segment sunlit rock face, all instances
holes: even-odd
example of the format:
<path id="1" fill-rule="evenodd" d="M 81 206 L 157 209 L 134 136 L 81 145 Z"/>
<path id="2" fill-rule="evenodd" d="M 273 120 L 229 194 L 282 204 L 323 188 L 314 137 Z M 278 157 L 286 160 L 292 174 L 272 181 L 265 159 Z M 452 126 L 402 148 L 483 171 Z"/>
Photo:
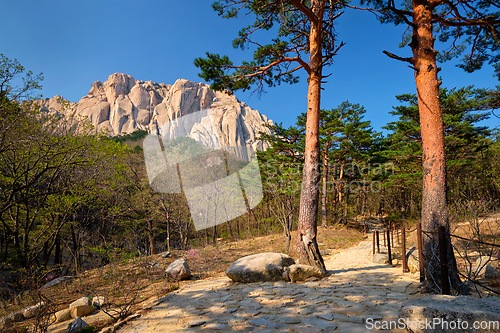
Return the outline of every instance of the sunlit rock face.
<path id="1" fill-rule="evenodd" d="M 198 111 L 209 109 L 216 133 L 222 146 L 241 147 L 248 147 L 253 151 L 267 148 L 266 144 L 258 140 L 259 132 L 271 133 L 269 129 L 263 124 L 272 124 L 271 120 L 237 99 L 234 95 L 229 95 L 224 92 L 217 92 L 210 89 L 209 85 L 182 79 L 177 80 L 173 85 L 161 84 L 150 81 L 140 81 L 127 74 L 116 73 L 111 75 L 103 84 L 99 81 L 93 83 L 88 94 L 81 98 L 79 102 L 63 105 L 61 96 L 39 101 L 43 111 L 60 114 L 86 117 L 98 131 L 104 131 L 111 136 L 129 134 L 139 129 L 153 131 L 165 124 L 170 123 L 175 126 L 173 120 Z M 193 133 L 183 133 L 184 136 L 196 137 L 199 133 L 199 128 L 193 126 Z M 184 130 L 173 128 L 173 132 L 181 132 Z"/>

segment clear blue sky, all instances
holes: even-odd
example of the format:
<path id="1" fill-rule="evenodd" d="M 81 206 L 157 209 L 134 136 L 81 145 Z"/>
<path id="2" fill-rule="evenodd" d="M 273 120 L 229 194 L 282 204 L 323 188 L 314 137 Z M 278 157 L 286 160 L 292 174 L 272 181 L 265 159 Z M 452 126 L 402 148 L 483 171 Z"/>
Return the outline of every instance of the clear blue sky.
<path id="1" fill-rule="evenodd" d="M 193 60 L 207 52 L 228 54 L 235 63 L 251 57 L 251 53 L 233 49 L 231 43 L 240 28 L 250 22 L 248 18 L 227 20 L 218 17 L 211 7 L 212 0 L 145 0 L 141 1 L 115 0 L 0 0 L 0 52 L 12 59 L 16 58 L 22 65 L 36 73 L 43 72 L 45 77 L 42 93 L 44 97 L 51 97 L 58 94 L 71 101 L 77 101 L 87 94 L 93 82 L 99 80 L 104 82 L 110 74 L 117 72 L 127 73 L 137 79 L 173 84 L 178 77 L 201 82 Z M 345 100 L 363 105 L 367 111 L 366 117 L 377 130 L 393 119 L 388 113 L 396 103 L 395 95 L 415 92 L 413 72 L 406 64 L 389 58 L 382 53 L 383 49 L 402 56 L 411 56 L 410 48 L 398 48 L 404 28 L 380 24 L 371 14 L 364 12 L 347 12 L 337 20 L 338 39 L 346 43 L 335 59 L 335 64 L 325 70 L 331 73 L 322 95 L 322 109 L 333 108 Z M 238 98 L 276 122 L 282 122 L 287 126 L 294 123 L 298 114 L 306 110 L 307 83 L 303 75 L 300 83 L 267 89 L 267 93 L 259 97 L 248 92 L 235 94 Z M 473 85 L 479 88 L 492 88 L 499 84 L 490 65 L 470 75 L 450 63 L 442 64 L 443 86 L 451 88 Z M 500 120 L 494 117 L 485 124 L 494 127 L 500 125 Z"/>

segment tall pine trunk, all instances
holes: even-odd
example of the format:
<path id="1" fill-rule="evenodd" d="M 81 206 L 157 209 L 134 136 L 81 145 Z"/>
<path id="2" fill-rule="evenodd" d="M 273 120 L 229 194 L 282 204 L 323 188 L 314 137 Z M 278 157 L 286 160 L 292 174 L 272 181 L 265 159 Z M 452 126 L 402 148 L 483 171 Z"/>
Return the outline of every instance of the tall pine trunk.
<path id="1" fill-rule="evenodd" d="M 448 246 L 448 256 L 449 278 L 452 288 L 457 290 L 461 282 L 458 276 L 456 262 L 450 240 L 446 187 L 446 165 L 443 123 L 439 95 L 438 68 L 436 64 L 436 53 L 434 46 L 433 28 L 431 15 L 435 5 L 433 1 L 423 0 L 413 0 L 414 25 L 411 45 L 412 49 L 420 117 L 423 157 L 422 227 L 426 231 L 436 232 L 439 226 L 445 226 Z M 438 247 L 437 234 L 432 234 L 432 237 L 423 236 L 423 249 L 426 280 L 430 287 L 436 289 L 441 286 L 439 262 L 434 259 L 438 257 Z"/>
<path id="2" fill-rule="evenodd" d="M 297 240 L 296 244 L 299 263 L 307 264 L 318 267 L 326 273 L 326 268 L 318 247 L 317 240 L 317 222 L 319 202 L 319 182 L 320 178 L 319 167 L 320 158 L 319 147 L 319 129 L 321 84 L 322 74 L 321 65 L 322 60 L 321 35 L 323 11 L 320 5 L 319 1 L 313 1 L 312 10 L 319 21 L 311 23 L 309 42 L 310 60 L 309 64 L 310 70 L 308 88 L 308 105 L 306 125 L 304 163 L 302 185 L 300 199 L 300 207 L 298 223 Z"/>
<path id="3" fill-rule="evenodd" d="M 330 143 L 326 142 L 323 154 L 322 186 L 322 206 L 321 210 L 322 222 L 322 226 L 325 227 L 327 226 L 327 183 L 328 177 L 327 179 L 329 169 L 328 160 L 328 154 L 329 144 Z"/>

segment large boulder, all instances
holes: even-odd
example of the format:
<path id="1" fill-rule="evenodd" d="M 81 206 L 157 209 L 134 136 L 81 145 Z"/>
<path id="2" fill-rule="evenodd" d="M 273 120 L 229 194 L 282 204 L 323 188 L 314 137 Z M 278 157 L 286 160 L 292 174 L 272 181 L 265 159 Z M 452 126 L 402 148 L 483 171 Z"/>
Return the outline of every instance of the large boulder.
<path id="1" fill-rule="evenodd" d="M 191 277 L 191 274 L 190 269 L 187 263 L 186 259 L 182 258 L 175 261 L 167 267 L 166 272 L 167 279 L 172 280 L 182 280 L 187 279 Z"/>
<path id="2" fill-rule="evenodd" d="M 294 264 L 284 268 L 283 279 L 291 281 L 291 282 L 304 281 L 307 279 L 313 277 L 320 278 L 324 277 L 320 269 L 316 267 L 308 265 L 298 264 Z"/>
<path id="3" fill-rule="evenodd" d="M 466 296 L 432 295 L 423 298 L 410 300 L 403 303 L 400 309 L 399 319 L 409 324 L 408 329 L 415 333 L 438 332 L 470 332 L 474 331 L 489 332 L 500 332 L 500 302 L 498 297 L 479 298 Z M 497 327 L 491 327 L 489 330 L 482 327 L 473 328 L 475 323 L 492 323 Z"/>
<path id="4" fill-rule="evenodd" d="M 278 281 L 283 280 L 283 276 L 284 268 L 294 264 L 295 263 L 294 259 L 287 255 L 279 253 L 262 253 L 248 256 L 239 259 L 233 263 L 231 265 L 226 271 L 226 275 L 234 281 L 246 283 L 264 281 Z"/>

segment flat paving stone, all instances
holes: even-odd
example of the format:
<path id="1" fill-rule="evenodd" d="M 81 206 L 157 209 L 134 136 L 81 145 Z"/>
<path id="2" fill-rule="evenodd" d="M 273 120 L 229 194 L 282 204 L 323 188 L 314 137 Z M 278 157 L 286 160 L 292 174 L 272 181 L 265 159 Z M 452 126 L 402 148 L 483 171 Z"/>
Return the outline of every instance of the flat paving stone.
<path id="1" fill-rule="evenodd" d="M 305 325 L 320 329 L 327 330 L 332 331 L 330 330 L 334 330 L 338 327 L 337 326 L 336 324 L 330 321 L 325 320 L 314 317 L 309 317 L 302 320 Z"/>
<path id="2" fill-rule="evenodd" d="M 274 328 L 278 327 L 276 323 L 273 323 L 263 318 L 257 318 L 255 319 L 249 320 L 249 322 L 251 325 L 258 326 L 262 326 L 270 328 Z"/>
<path id="3" fill-rule="evenodd" d="M 278 321 L 283 324 L 297 324 L 301 323 L 301 320 L 296 317 L 288 316 L 283 316 L 279 318 Z"/>

